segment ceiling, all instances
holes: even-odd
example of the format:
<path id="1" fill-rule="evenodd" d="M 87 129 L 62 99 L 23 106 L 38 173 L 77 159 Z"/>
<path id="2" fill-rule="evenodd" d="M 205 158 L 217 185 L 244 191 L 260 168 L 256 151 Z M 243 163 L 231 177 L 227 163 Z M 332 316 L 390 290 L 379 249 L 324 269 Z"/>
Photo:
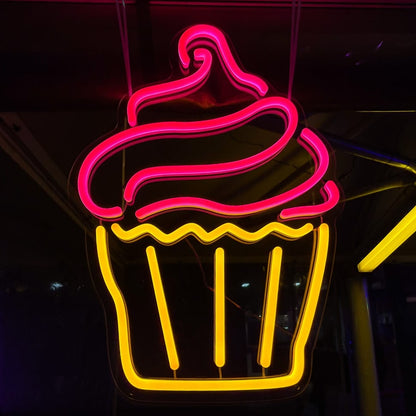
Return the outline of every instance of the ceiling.
<path id="1" fill-rule="evenodd" d="M 416 193 L 413 185 L 416 173 L 413 163 L 416 158 L 416 85 L 414 78 L 416 67 L 416 9 L 412 1 L 304 1 L 301 9 L 292 98 L 301 107 L 308 125 L 320 131 L 333 146 L 336 160 L 336 177 L 343 190 L 343 213 L 338 222 L 339 260 L 355 264 L 414 204 Z M 0 3 L 0 99 L 2 147 L 48 194 L 80 226 L 91 224 L 91 220 L 67 194 L 67 183 L 74 163 L 85 148 L 99 137 L 112 130 L 118 122 L 118 104 L 127 93 L 126 75 L 115 4 L 109 1 L 7 1 Z M 291 36 L 291 1 L 235 2 L 127 1 L 126 6 L 130 66 L 133 89 L 166 80 L 172 72 L 170 60 L 174 51 L 172 43 L 177 33 L 192 24 L 204 22 L 216 25 L 227 33 L 245 69 L 266 79 L 283 95 L 287 95 Z M 390 261 L 415 261 L 416 236 L 398 250 Z"/>

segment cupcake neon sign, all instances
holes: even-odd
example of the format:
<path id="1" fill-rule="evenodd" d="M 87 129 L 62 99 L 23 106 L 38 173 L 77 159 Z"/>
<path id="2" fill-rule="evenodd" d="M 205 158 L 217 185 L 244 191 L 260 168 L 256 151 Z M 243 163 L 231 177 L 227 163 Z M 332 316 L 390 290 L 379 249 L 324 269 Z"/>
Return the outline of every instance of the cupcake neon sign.
<path id="1" fill-rule="evenodd" d="M 96 230 L 96 246 L 100 271 L 107 291 L 111 298 L 117 332 L 117 360 L 127 383 L 135 391 L 196 392 L 213 391 L 218 392 L 279 390 L 292 392 L 304 382 L 308 360 L 306 352 L 313 338 L 311 334 L 318 320 L 317 309 L 328 262 L 328 251 L 332 241 L 332 228 L 322 217 L 337 205 L 340 191 L 334 181 L 326 179 L 330 161 L 328 150 L 323 141 L 311 129 L 303 128 L 297 140 L 313 162 L 312 172 L 305 180 L 282 192 L 255 201 L 233 204 L 192 195 L 182 195 L 160 199 L 143 205 L 134 212 L 139 225 L 126 230 L 120 223 L 125 213 L 140 197 L 140 192 L 150 184 L 165 181 L 191 181 L 235 177 L 259 168 L 273 160 L 293 141 L 298 125 L 298 115 L 295 105 L 286 98 L 272 95 L 267 84 L 260 78 L 241 70 L 233 56 L 223 33 L 215 27 L 207 25 L 196 25 L 184 31 L 178 42 L 179 61 L 184 77 L 138 90 L 130 98 L 127 104 L 127 118 L 129 127 L 104 140 L 91 150 L 83 160 L 78 176 L 78 194 L 86 209 L 102 221 Z M 104 207 L 95 201 L 90 189 L 94 174 L 106 160 L 120 151 L 149 142 L 162 143 L 167 139 L 193 141 L 222 134 L 238 128 L 263 115 L 275 115 L 286 123 L 284 132 L 269 146 L 257 153 L 235 160 L 222 161 L 218 163 L 176 164 L 145 167 L 134 173 L 126 183 L 123 192 L 124 204 Z M 196 375 L 181 377 L 181 355 L 172 319 L 175 312 L 170 308 L 159 263 L 156 245 L 171 246 L 188 238 L 194 239 L 204 246 L 213 246 L 212 363 L 218 370 L 218 377 Z M 277 240 L 269 252 L 257 352 L 257 363 L 262 369 L 262 374 L 227 377 L 223 371 L 227 365 L 227 284 L 226 266 L 228 255 L 221 242 L 227 238 L 251 246 L 271 236 Z M 173 376 L 150 375 L 142 373 L 136 362 L 131 333 L 131 312 L 113 270 L 108 240 L 110 236 L 123 243 L 130 244 L 147 239 L 145 254 L 168 364 Z M 274 374 L 266 374 L 274 359 L 280 283 L 284 252 L 278 241 L 299 241 L 307 235 L 313 242 L 305 293 L 291 342 L 287 370 Z M 194 93 L 205 85 L 212 71 L 214 57 L 218 60 L 228 79 L 235 88 L 248 94 L 253 100 L 248 105 L 229 114 L 207 119 L 187 121 L 161 121 L 139 124 L 137 114 L 146 107 L 182 98 Z M 210 230 L 194 221 L 184 223 L 172 231 L 165 231 L 151 222 L 156 218 L 177 211 L 197 212 L 220 218 L 225 218 L 225 222 Z M 235 219 L 260 215 L 276 211 L 276 220 L 264 224 L 258 228 L 248 230 L 234 223 Z M 294 202 L 316 187 L 320 187 L 321 201 L 309 204 Z M 297 221 L 297 227 L 288 226 L 287 221 Z"/>

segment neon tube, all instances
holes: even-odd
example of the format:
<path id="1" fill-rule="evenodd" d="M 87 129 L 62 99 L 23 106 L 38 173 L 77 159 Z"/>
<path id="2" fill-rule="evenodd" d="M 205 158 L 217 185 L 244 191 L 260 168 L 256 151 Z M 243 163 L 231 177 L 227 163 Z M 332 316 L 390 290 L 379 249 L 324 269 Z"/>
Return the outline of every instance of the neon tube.
<path id="1" fill-rule="evenodd" d="M 205 45 L 207 41 L 214 44 L 217 49 L 225 69 L 237 84 L 246 86 L 256 92 L 260 96 L 264 96 L 268 90 L 267 84 L 260 78 L 251 74 L 246 73 L 241 70 L 235 61 L 233 56 L 229 48 L 228 43 L 222 32 L 215 27 L 201 24 L 193 26 L 185 31 L 181 37 L 178 44 L 178 52 L 181 64 L 186 70 L 190 65 L 190 58 L 188 53 L 189 47 L 196 46 Z"/>
<path id="2" fill-rule="evenodd" d="M 263 307 L 262 320 L 257 362 L 264 368 L 270 367 L 271 363 L 273 347 L 276 321 L 278 296 L 282 258 L 282 251 L 281 247 L 275 247 L 269 255 L 269 260 Z"/>
<path id="3" fill-rule="evenodd" d="M 98 259 L 100 268 L 104 282 L 115 306 L 116 314 L 120 358 L 122 365 L 123 371 L 127 378 L 130 379 L 135 376 L 135 370 L 128 364 L 132 362 L 132 356 L 130 332 L 128 309 L 123 294 L 116 281 L 112 268 L 108 243 L 108 235 L 106 229 L 102 226 L 98 226 L 96 229 L 96 243 Z"/>
<path id="4" fill-rule="evenodd" d="M 176 371 L 179 367 L 179 362 L 172 328 L 164 291 L 155 249 L 152 245 L 146 248 L 146 253 L 148 261 L 155 296 L 164 340 L 165 344 L 170 368 Z"/>
<path id="5" fill-rule="evenodd" d="M 259 153 L 244 159 L 214 164 L 163 166 L 152 167 L 141 170 L 132 176 L 125 186 L 124 198 L 128 206 L 133 204 L 137 193 L 142 186 L 157 181 L 209 179 L 240 174 L 259 167 L 278 155 L 287 144 L 294 133 L 297 125 L 298 117 L 296 109 L 292 102 L 282 97 L 273 97 L 261 98 L 246 108 L 235 113 L 214 119 L 188 122 L 160 122 L 137 126 L 137 112 L 144 107 L 156 103 L 181 97 L 195 91 L 205 83 L 212 67 L 212 54 L 206 47 L 213 47 L 220 59 L 226 72 L 239 89 L 247 88 L 257 97 L 263 97 L 268 91 L 267 84 L 260 78 L 242 71 L 238 66 L 232 55 L 224 35 L 217 28 L 207 25 L 196 25 L 185 31 L 179 40 L 178 47 L 179 58 L 183 69 L 188 70 L 191 63 L 189 52 L 194 47 L 193 54 L 197 70 L 182 79 L 143 88 L 132 95 L 127 106 L 128 121 L 132 127 L 109 138 L 98 145 L 89 153 L 82 164 L 78 178 L 78 189 L 81 200 L 87 209 L 98 218 L 106 220 L 115 220 L 123 217 L 122 206 L 101 207 L 95 203 L 90 193 L 91 179 L 96 170 L 105 160 L 121 150 L 140 143 L 168 138 L 183 139 L 190 139 L 222 133 L 239 126 L 262 114 L 275 114 L 282 115 L 286 122 L 286 130 L 281 138 L 268 148 Z M 312 176 L 302 184 L 280 195 L 261 201 L 236 206 L 219 203 L 208 199 L 183 196 L 167 199 L 139 208 L 136 212 L 136 217 L 142 221 L 171 210 L 201 210 L 219 216 L 234 217 L 256 214 L 284 204 L 307 192 L 321 180 L 326 172 L 329 162 L 328 153 L 323 143 L 313 132 L 305 128 L 302 132 L 299 142 L 311 155 L 315 162 L 315 171 Z M 285 209 L 281 214 L 280 219 L 292 219 L 309 217 L 319 215 L 335 206 L 339 199 L 339 193 L 334 182 L 329 182 L 323 186 L 324 203 Z"/>
<path id="6" fill-rule="evenodd" d="M 109 257 L 107 236 L 104 227 L 100 226 L 96 230 L 98 256 L 105 283 L 114 303 L 116 311 L 118 335 L 121 364 L 125 375 L 128 381 L 133 387 L 144 390 L 163 391 L 234 391 L 275 389 L 295 386 L 302 379 L 305 369 L 305 350 L 313 324 L 323 280 L 329 242 L 329 226 L 324 222 L 314 232 L 314 247 L 308 280 L 308 289 L 301 311 L 301 317 L 298 321 L 290 354 L 290 368 L 287 373 L 279 375 L 267 377 L 237 378 L 198 378 L 194 379 L 168 378 L 150 378 L 144 377 L 136 370 L 133 360 L 129 330 L 129 322 L 127 306 L 113 274 Z"/>
<path id="7" fill-rule="evenodd" d="M 117 223 L 112 224 L 111 229 L 118 239 L 126 243 L 132 243 L 148 236 L 151 237 L 161 244 L 168 246 L 176 243 L 191 235 L 203 244 L 210 244 L 226 236 L 230 237 L 242 243 L 251 244 L 259 241 L 268 235 L 272 235 L 280 237 L 286 240 L 296 240 L 308 234 L 313 231 L 313 225 L 308 223 L 299 228 L 294 228 L 278 222 L 271 222 L 256 231 L 251 232 L 243 229 L 232 223 L 225 223 L 208 232 L 198 224 L 192 223 L 185 224 L 170 233 L 166 233 L 162 231 L 154 225 L 147 223 L 141 224 L 131 229 L 126 231 Z"/>
<path id="8" fill-rule="evenodd" d="M 282 210 L 279 216 L 279 218 L 283 220 L 292 219 L 309 218 L 315 216 L 321 215 L 323 213 L 328 211 L 336 206 L 339 201 L 340 196 L 338 186 L 332 181 L 327 181 L 324 186 L 321 190 L 325 202 L 319 204 L 302 206 L 291 208 L 287 208 Z"/>
<path id="9" fill-rule="evenodd" d="M 214 362 L 216 366 L 220 368 L 224 366 L 226 361 L 225 340 L 225 269 L 224 250 L 220 247 L 215 250 L 214 261 L 215 268 L 214 271 Z"/>
<path id="10" fill-rule="evenodd" d="M 89 152 L 82 163 L 78 178 L 78 191 L 82 202 L 91 213 L 102 220 L 113 221 L 121 219 L 127 206 L 140 201 L 141 188 L 155 182 L 222 178 L 249 172 L 270 162 L 280 154 L 297 132 L 298 114 L 295 106 L 289 99 L 268 95 L 268 86 L 260 77 L 242 71 L 234 58 L 225 37 L 217 28 L 207 25 L 197 25 L 186 30 L 179 39 L 178 52 L 183 78 L 143 88 L 133 94 L 127 104 L 127 118 L 130 127 L 104 140 Z M 279 220 L 302 219 L 322 215 L 338 203 L 339 191 L 335 183 L 324 179 L 329 166 L 329 153 L 322 140 L 308 128 L 303 128 L 297 141 L 314 161 L 314 169 L 304 182 L 287 191 L 259 201 L 236 205 L 225 204 L 213 200 L 180 194 L 175 198 L 168 198 L 146 205 L 141 204 L 136 211 L 137 220 L 145 222 L 129 230 L 123 230 L 117 222 L 110 229 L 121 242 L 131 243 L 146 237 L 164 245 L 172 245 L 190 236 L 207 245 L 226 237 L 247 244 L 253 244 L 271 235 L 286 240 L 297 240 L 313 232 L 313 248 L 304 297 L 290 347 L 287 371 L 270 376 L 222 377 L 222 370 L 229 358 L 226 353 L 226 309 L 225 254 L 223 248 L 217 246 L 214 254 L 213 341 L 213 353 L 211 365 L 218 367 L 218 377 L 178 378 L 175 371 L 181 367 L 155 248 L 147 243 L 146 254 L 156 302 L 169 367 L 174 372 L 173 377 L 145 377 L 134 362 L 130 336 L 128 308 L 112 270 L 106 229 L 100 225 L 96 230 L 96 239 L 98 259 L 104 282 L 114 304 L 120 364 L 127 382 L 134 388 L 152 391 L 239 391 L 293 388 L 304 381 L 307 355 L 324 276 L 329 244 L 329 228 L 326 222 L 315 228 L 310 222 L 296 229 L 276 221 L 269 223 L 255 231 L 247 231 L 229 221 L 209 231 L 194 223 L 187 223 L 168 233 L 145 221 L 155 216 L 174 210 L 199 210 L 213 215 L 231 218 L 258 214 L 281 206 Z M 285 130 L 270 146 L 253 155 L 236 160 L 221 159 L 221 163 L 214 163 L 147 167 L 134 173 L 125 184 L 122 203 L 105 207 L 98 205 L 91 195 L 92 178 L 97 170 L 110 157 L 133 146 L 156 140 L 188 140 L 213 137 L 244 125 L 265 114 L 280 116 L 285 123 Z M 199 91 L 206 83 L 213 67 L 213 58 L 218 59 L 231 84 L 241 91 L 250 94 L 251 104 L 231 114 L 215 118 L 195 121 L 172 121 L 138 124 L 138 117 L 144 107 L 182 98 Z M 257 361 L 264 368 L 270 367 L 275 359 L 273 351 L 279 296 L 279 286 L 283 253 L 281 247 L 275 247 L 270 254 L 264 295 L 262 321 Z M 319 188 L 324 202 L 313 205 L 293 206 L 298 198 Z M 290 208 L 283 208 L 287 202 Z"/>
<path id="11" fill-rule="evenodd" d="M 416 206 L 403 217 L 400 221 L 360 262 L 357 267 L 359 272 L 371 272 L 381 264 L 385 260 L 401 245 L 411 236 L 416 232 Z"/>
<path id="12" fill-rule="evenodd" d="M 132 203 L 137 192 L 143 184 L 161 180 L 188 179 L 214 178 L 233 175 L 248 171 L 260 166 L 275 157 L 287 144 L 294 133 L 297 121 L 296 109 L 289 101 L 276 97 L 270 97 L 254 103 L 242 110 L 230 115 L 211 120 L 177 123 L 175 127 L 176 134 L 180 132 L 184 134 L 220 132 L 226 131 L 243 123 L 261 114 L 283 111 L 287 118 L 288 126 L 283 136 L 268 148 L 252 156 L 239 160 L 215 164 L 159 166 L 144 169 L 133 175 L 126 185 L 124 195 L 126 203 Z M 144 217 L 155 214 L 154 213 L 142 216 Z"/>
<path id="13" fill-rule="evenodd" d="M 164 212 L 180 209 L 194 209 L 220 216 L 237 217 L 254 214 L 271 209 L 295 199 L 308 191 L 322 179 L 327 170 L 329 163 L 329 156 L 326 147 L 316 134 L 306 128 L 302 130 L 300 142 L 307 151 L 313 152 L 315 163 L 315 171 L 312 176 L 301 184 L 279 195 L 260 201 L 239 205 L 232 205 L 220 203 L 207 199 L 195 197 L 178 197 L 162 200 L 146 205 L 136 211 L 136 217 L 141 221 Z M 137 173 L 142 177 L 136 176 L 135 181 L 145 182 L 144 174 L 150 175 L 154 178 L 159 175 L 162 177 L 173 176 L 175 171 L 183 172 L 182 176 L 190 176 L 194 178 L 200 178 L 203 171 L 209 171 L 218 177 L 220 173 L 227 174 L 226 168 L 231 170 L 231 163 L 237 172 L 241 172 L 249 159 L 255 160 L 261 158 L 262 161 L 270 160 L 275 152 L 280 151 L 282 146 L 277 147 L 282 141 L 283 137 L 268 149 L 252 157 L 227 164 L 188 166 L 184 167 L 180 166 L 150 168 Z M 290 219 L 309 217 L 322 213 L 321 209 L 326 210 L 336 205 L 339 199 L 339 193 L 335 184 L 331 181 L 324 189 L 328 199 L 324 204 L 290 208 L 283 211 L 283 218 Z M 125 193 L 130 197 L 131 192 L 127 184 Z M 214 169 L 219 165 L 225 170 Z"/>
<path id="14" fill-rule="evenodd" d="M 205 83 L 208 76 L 209 76 L 212 64 L 212 55 L 208 50 L 198 49 L 194 51 L 195 61 L 203 62 L 196 72 L 182 79 L 155 85 L 143 88 L 137 91 L 132 95 L 127 104 L 127 116 L 130 126 L 135 126 L 137 122 L 137 112 L 147 106 L 166 101 L 173 98 L 179 98 L 191 93 Z"/>
<path id="15" fill-rule="evenodd" d="M 178 52 L 181 64 L 184 69 L 189 69 L 190 63 L 190 59 L 188 52 L 190 46 L 200 45 L 205 47 L 206 41 L 213 42 L 216 47 L 221 61 L 229 76 L 240 86 L 246 86 L 254 93 L 259 96 L 264 96 L 268 90 L 267 84 L 260 78 L 251 74 L 245 73 L 240 69 L 234 59 L 224 36 L 217 28 L 206 25 L 198 25 L 192 27 L 184 32 L 179 41 L 178 46 Z M 212 64 L 212 54 L 206 49 L 201 47 L 194 50 L 194 58 L 195 62 L 203 62 L 197 71 L 185 78 L 144 88 L 134 93 L 129 100 L 127 107 L 127 115 L 130 126 L 136 125 L 137 121 L 137 112 L 146 105 L 153 104 L 168 100 L 170 98 L 178 98 L 190 93 L 204 83 L 209 74 Z"/>
<path id="16" fill-rule="evenodd" d="M 216 134 L 225 132 L 244 123 L 261 114 L 282 112 L 286 115 L 287 129 L 281 138 L 267 149 L 255 155 L 238 161 L 207 165 L 181 166 L 172 171 L 167 167 L 156 167 L 146 171 L 145 177 L 141 170 L 130 179 L 126 186 L 124 197 L 128 203 L 132 201 L 140 185 L 145 182 L 165 179 L 164 175 L 170 172 L 173 177 L 180 176 L 199 178 L 203 177 L 217 177 L 224 174 L 235 174 L 252 169 L 269 160 L 279 153 L 288 142 L 295 131 L 298 119 L 295 107 L 289 100 L 279 97 L 269 97 L 256 102 L 238 112 L 215 119 L 190 122 L 162 122 L 133 127 L 127 130 L 120 132 L 98 144 L 86 157 L 81 166 L 78 177 L 78 190 L 80 198 L 87 209 L 99 218 L 108 219 L 114 219 L 122 217 L 123 213 L 121 207 L 99 207 L 93 200 L 90 194 L 90 184 L 91 178 L 97 168 L 108 158 L 122 149 L 144 142 L 171 137 L 186 139 L 195 138 L 208 134 Z"/>

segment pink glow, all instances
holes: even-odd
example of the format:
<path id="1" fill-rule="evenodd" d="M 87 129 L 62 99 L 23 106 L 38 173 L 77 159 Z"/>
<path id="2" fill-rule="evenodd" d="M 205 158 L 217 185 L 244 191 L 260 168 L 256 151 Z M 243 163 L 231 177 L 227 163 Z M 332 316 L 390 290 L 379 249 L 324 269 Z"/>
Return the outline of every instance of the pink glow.
<path id="1" fill-rule="evenodd" d="M 192 47 L 199 46 L 194 51 L 194 57 L 195 63 L 201 63 L 196 72 L 182 79 L 143 88 L 132 95 L 127 106 L 127 115 L 130 126 L 136 125 L 137 121 L 137 112 L 142 108 L 147 105 L 158 103 L 174 98 L 180 98 L 190 93 L 203 85 L 207 78 L 211 69 L 212 61 L 212 56 L 209 50 L 202 47 L 213 44 L 216 48 L 217 52 L 226 73 L 239 89 L 247 88 L 249 92 L 257 97 L 266 95 L 268 88 L 267 84 L 260 78 L 251 74 L 247 74 L 240 69 L 234 59 L 224 36 L 217 28 L 207 25 L 197 25 L 190 28 L 183 33 L 179 40 L 178 47 L 178 54 L 183 70 L 188 70 L 191 62 L 188 50 Z"/>
<path id="2" fill-rule="evenodd" d="M 322 215 L 323 213 L 328 211 L 336 206 L 340 198 L 338 186 L 332 181 L 327 181 L 321 191 L 325 202 L 315 205 L 310 205 L 283 209 L 278 217 L 283 220 L 306 218 Z"/>
<path id="3" fill-rule="evenodd" d="M 193 47 L 196 71 L 182 79 L 143 88 L 132 95 L 127 105 L 127 112 L 130 128 L 114 135 L 97 145 L 85 158 L 80 169 L 78 179 L 78 191 L 82 202 L 93 215 L 106 220 L 114 220 L 123 217 L 123 210 L 120 206 L 100 207 L 95 203 L 90 194 L 91 180 L 96 170 L 110 157 L 116 153 L 131 146 L 144 142 L 169 138 L 180 139 L 190 139 L 222 133 L 242 125 L 263 114 L 275 114 L 283 117 L 286 123 L 286 129 L 283 135 L 268 148 L 259 153 L 243 159 L 214 164 L 158 166 L 143 169 L 134 174 L 126 184 L 124 198 L 128 205 L 132 205 L 140 188 L 152 182 L 175 180 L 209 179 L 240 174 L 256 168 L 266 163 L 278 155 L 287 144 L 295 132 L 298 121 L 297 110 L 291 101 L 282 97 L 268 97 L 259 99 L 245 108 L 234 113 L 214 119 L 188 122 L 161 122 L 137 125 L 137 113 L 144 107 L 152 104 L 182 97 L 197 90 L 207 81 L 212 65 L 212 54 L 205 46 L 214 47 L 228 76 L 239 89 L 247 90 L 256 97 L 265 95 L 268 89 L 265 82 L 256 76 L 244 73 L 235 62 L 224 36 L 218 29 L 207 25 L 197 25 L 185 31 L 179 40 L 178 51 L 181 63 L 184 69 L 188 69 L 191 61 L 188 52 Z M 254 214 L 271 209 L 296 199 L 321 181 L 328 168 L 329 158 L 325 145 L 313 132 L 306 128 L 302 130 L 299 142 L 312 157 L 315 163 L 315 171 L 305 182 L 288 191 L 264 200 L 240 205 L 229 205 L 202 198 L 182 196 L 162 200 L 142 207 L 135 212 L 138 220 L 144 220 L 171 210 L 184 209 L 200 210 L 220 216 L 234 217 Z M 282 211 L 281 218 L 286 219 L 300 218 L 319 215 L 333 207 L 338 202 L 339 193 L 334 182 L 328 181 L 321 190 L 325 201 L 321 204 L 288 208 Z"/>
<path id="4" fill-rule="evenodd" d="M 165 6 L 210 7 L 238 7 L 275 8 L 287 8 L 293 5 L 291 0 L 214 0 L 209 1 L 205 0 L 174 0 L 150 0 L 150 5 L 159 6 Z M 350 9 L 372 9 L 387 8 L 385 9 L 415 8 L 414 0 L 402 0 L 396 4 L 390 0 L 348 0 L 344 1 L 338 0 L 302 0 L 302 8 L 307 8 L 326 9 L 331 8 L 335 9 L 340 8 L 344 9 L 347 7 Z M 57 1 L 55 0 L 40 0 L 43 1 Z M 13 0 L 16 1 L 28 1 L 26 0 Z M 64 2 L 69 0 L 60 0 Z M 38 0 L 29 0 L 32 1 L 40 1 Z"/>
<path id="5" fill-rule="evenodd" d="M 166 199 L 144 206 L 136 211 L 136 217 L 141 221 L 168 211 L 180 209 L 192 209 L 211 213 L 218 216 L 237 217 L 254 214 L 277 207 L 295 199 L 307 192 L 321 180 L 326 172 L 329 165 L 329 156 L 326 147 L 316 134 L 306 128 L 302 130 L 299 142 L 304 148 L 313 155 L 315 162 L 315 171 L 311 177 L 301 184 L 292 189 L 281 194 L 264 200 L 246 204 L 238 205 L 231 205 L 219 203 L 208 199 L 193 197 L 179 197 Z M 291 219 L 307 217 L 319 215 L 326 211 L 331 207 L 335 206 L 339 199 L 339 194 L 335 184 L 331 181 L 328 186 L 324 187 L 325 193 L 328 199 L 323 204 L 290 208 L 283 211 L 286 219 Z M 245 160 L 242 160 L 237 162 L 243 165 Z M 226 175 L 225 171 L 222 175 Z"/>
<path id="6" fill-rule="evenodd" d="M 78 178 L 78 189 L 81 200 L 88 210 L 98 217 L 105 219 L 114 219 L 123 216 L 121 207 L 102 208 L 96 205 L 90 195 L 90 181 L 95 169 L 109 157 L 120 150 L 145 141 L 162 139 L 168 137 L 176 137 L 184 139 L 195 138 L 205 134 L 215 134 L 223 132 L 242 124 L 261 114 L 270 113 L 283 113 L 286 117 L 286 131 L 280 139 L 265 151 L 243 160 L 219 164 L 164 167 L 156 167 L 143 170 L 134 175 L 127 183 L 124 196 L 127 202 L 131 203 L 141 184 L 152 181 L 166 179 L 168 174 L 172 179 L 176 178 L 196 176 L 216 177 L 228 174 L 235 174 L 252 169 L 269 160 L 277 154 L 287 143 L 293 135 L 297 125 L 298 119 L 296 108 L 289 100 L 281 97 L 269 97 L 258 101 L 238 112 L 215 119 L 189 122 L 162 122 L 133 127 L 112 136 L 96 146 L 83 161 Z"/>
<path id="7" fill-rule="evenodd" d="M 270 113 L 283 113 L 286 117 L 287 128 L 283 136 L 270 147 L 259 153 L 241 160 L 215 164 L 163 166 L 144 169 L 136 173 L 128 182 L 125 188 L 124 197 L 128 203 L 132 203 L 137 192 L 143 184 L 159 180 L 174 179 L 199 179 L 205 177 L 210 178 L 234 175 L 253 169 L 265 163 L 273 158 L 285 147 L 295 131 L 298 119 L 295 107 L 288 99 L 276 97 L 270 97 L 258 101 L 235 113 L 215 119 L 200 121 L 176 123 L 175 132 L 185 135 L 199 133 L 217 133 L 229 130 L 261 114 Z"/>
<path id="8" fill-rule="evenodd" d="M 229 48 L 227 41 L 222 32 L 213 26 L 200 24 L 193 26 L 186 30 L 181 37 L 178 44 L 178 52 L 181 63 L 184 69 L 190 68 L 190 58 L 188 52 L 189 47 L 202 46 L 207 44 L 212 44 L 216 47 L 225 70 L 236 83 L 241 86 L 245 86 L 254 91 L 260 96 L 264 96 L 268 90 L 267 84 L 260 78 L 254 75 L 243 72 L 237 64 Z"/>
<path id="9" fill-rule="evenodd" d="M 127 106 L 127 116 L 130 126 L 136 125 L 137 121 L 137 114 L 139 110 L 148 105 L 159 103 L 174 98 L 176 99 L 184 96 L 194 91 L 204 84 L 210 72 L 212 63 L 212 55 L 207 49 L 196 49 L 194 53 L 195 61 L 202 63 L 196 72 L 185 78 L 165 83 L 143 88 L 134 93 L 129 100 Z"/>

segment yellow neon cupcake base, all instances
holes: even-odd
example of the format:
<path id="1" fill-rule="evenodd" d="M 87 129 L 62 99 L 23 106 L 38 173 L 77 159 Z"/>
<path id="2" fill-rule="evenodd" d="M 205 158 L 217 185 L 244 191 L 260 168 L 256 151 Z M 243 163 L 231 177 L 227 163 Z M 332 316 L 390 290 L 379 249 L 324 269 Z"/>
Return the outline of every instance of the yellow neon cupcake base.
<path id="1" fill-rule="evenodd" d="M 128 244 L 149 235 L 162 245 L 171 245 L 191 235 L 204 244 L 209 244 L 226 236 L 247 244 L 252 244 L 271 234 L 287 240 L 297 240 L 313 232 L 314 245 L 307 286 L 300 315 L 291 345 L 290 367 L 287 373 L 273 376 L 238 378 L 156 378 L 144 377 L 135 369 L 131 344 L 128 309 L 123 295 L 117 283 L 112 269 L 108 243 L 108 233 L 102 225 L 96 228 L 96 241 L 99 264 L 105 284 L 115 306 L 121 366 L 128 381 L 134 388 L 151 391 L 239 391 L 281 389 L 297 385 L 305 374 L 305 352 L 314 322 L 326 266 L 329 244 L 329 226 L 325 223 L 314 229 L 310 223 L 296 229 L 277 222 L 272 222 L 255 232 L 248 232 L 230 223 L 223 224 L 210 232 L 193 223 L 186 224 L 171 233 L 166 234 L 152 224 L 143 224 L 125 232 L 118 224 L 113 224 L 112 231 L 118 239 Z M 275 323 L 281 261 L 283 253 L 281 247 L 275 247 L 270 254 L 265 299 L 264 299 L 258 361 L 263 368 L 267 368 L 270 364 Z M 146 252 L 170 368 L 175 372 L 180 367 L 180 363 L 158 264 L 156 252 L 153 246 L 148 246 Z M 214 253 L 214 363 L 220 370 L 225 362 L 225 346 L 224 301 L 225 297 L 224 250 L 220 247 Z"/>

